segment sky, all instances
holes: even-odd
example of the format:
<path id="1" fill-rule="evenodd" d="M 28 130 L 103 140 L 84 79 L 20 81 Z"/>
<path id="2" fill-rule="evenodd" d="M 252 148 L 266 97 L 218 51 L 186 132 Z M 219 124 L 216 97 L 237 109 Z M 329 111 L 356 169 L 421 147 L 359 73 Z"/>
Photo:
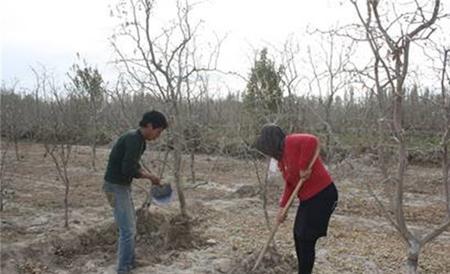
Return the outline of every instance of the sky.
<path id="1" fill-rule="evenodd" d="M 63 74 L 76 59 L 76 53 L 78 52 L 91 62 L 97 64 L 99 68 L 106 69 L 106 64 L 110 56 L 107 38 L 110 34 L 113 25 L 108 13 L 108 1 L 100 0 L 93 1 L 85 0 L 41 0 L 37 1 L 29 0 L 6 0 L 1 3 L 1 74 L 2 80 L 11 82 L 17 79 L 24 85 L 29 85 L 33 78 L 30 68 L 44 66 L 57 75 Z"/>
<path id="2" fill-rule="evenodd" d="M 0 62 L 0 81 L 7 84 L 18 83 L 19 86 L 31 88 L 34 80 L 31 67 L 37 68 L 44 67 L 58 78 L 63 79 L 70 66 L 77 61 L 77 53 L 102 72 L 107 81 L 115 78 L 116 68 L 110 63 L 114 58 L 113 51 L 108 40 L 118 22 L 110 14 L 110 7 L 116 0 L 2 0 L 0 5 L 0 40 L 1 49 Z M 253 49 L 269 45 L 281 45 L 289 35 L 304 33 L 308 27 L 325 29 L 338 25 L 342 25 L 355 19 L 355 14 L 348 1 L 330 0 L 301 1 L 291 0 L 208 0 L 197 6 L 196 13 L 205 23 L 206 28 L 220 36 L 227 36 L 222 48 L 219 66 L 226 71 L 230 70 L 245 74 L 250 68 Z M 163 8 L 159 16 L 165 17 Z M 165 0 L 158 3 L 168 2 L 175 0 Z"/>
<path id="3" fill-rule="evenodd" d="M 110 5 L 115 1 L 101 0 L 3 0 L 1 6 L 1 80 L 8 83 L 19 81 L 20 85 L 28 86 L 33 83 L 33 75 L 29 67 L 44 67 L 60 76 L 77 60 L 76 53 L 95 65 L 104 73 L 111 76 L 114 69 L 107 63 L 114 58 L 108 39 L 112 33 L 117 21 L 110 17 Z M 224 68 L 242 70 L 249 67 L 248 58 L 251 54 L 252 48 L 269 43 L 273 44 L 282 43 L 290 33 L 303 32 L 308 25 L 325 26 L 337 19 L 335 1 L 326 0 L 314 1 L 300 1 L 280 0 L 276 1 L 254 0 L 212 0 L 201 3 L 196 13 L 205 21 L 205 25 L 219 36 L 227 35 L 222 54 L 225 61 Z"/>

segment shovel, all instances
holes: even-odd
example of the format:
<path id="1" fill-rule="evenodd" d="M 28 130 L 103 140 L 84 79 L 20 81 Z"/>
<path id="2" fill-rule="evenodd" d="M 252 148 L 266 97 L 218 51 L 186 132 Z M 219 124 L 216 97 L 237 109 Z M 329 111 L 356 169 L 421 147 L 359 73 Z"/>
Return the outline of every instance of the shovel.
<path id="1" fill-rule="evenodd" d="M 164 184 L 159 186 L 155 186 L 151 183 L 150 189 L 147 194 L 147 197 L 141 207 L 143 209 L 148 210 L 154 199 L 156 203 L 160 205 L 167 204 L 172 200 L 172 189 L 170 185 L 171 184 Z M 164 173 L 168 157 L 169 151 L 166 151 L 162 165 L 158 173 L 158 174 L 161 179 Z M 145 165 L 142 161 L 141 164 L 149 173 L 150 171 Z"/>
<path id="2" fill-rule="evenodd" d="M 173 196 L 173 192 L 170 184 L 161 184 L 163 185 L 152 186 L 150 191 L 151 197 L 153 202 L 158 205 L 162 205 L 169 204 L 171 201 Z"/>
<path id="3" fill-rule="evenodd" d="M 280 223 L 276 220 L 273 227 L 271 231 L 271 233 L 257 260 L 254 266 L 251 271 L 255 271 L 258 266 L 259 265 L 269 246 L 274 237 L 275 233 L 276 233 Z M 304 182 L 304 179 L 300 179 L 300 180 L 290 197 L 287 203 L 283 209 L 283 215 L 285 215 L 289 209 L 295 197 L 296 197 Z M 313 165 L 316 161 L 319 155 L 320 150 L 319 145 L 318 146 L 312 159 L 308 167 L 310 171 Z"/>

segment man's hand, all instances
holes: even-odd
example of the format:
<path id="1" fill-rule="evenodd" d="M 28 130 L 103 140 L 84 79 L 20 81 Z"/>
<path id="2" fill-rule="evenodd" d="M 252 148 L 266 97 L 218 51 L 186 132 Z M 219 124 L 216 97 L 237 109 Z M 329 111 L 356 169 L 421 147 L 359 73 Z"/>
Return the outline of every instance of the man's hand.
<path id="1" fill-rule="evenodd" d="M 287 213 L 283 214 L 283 208 L 279 208 L 279 210 L 277 214 L 277 222 L 280 224 L 284 222 L 286 218 L 286 214 Z"/>
<path id="2" fill-rule="evenodd" d="M 140 179 L 141 178 L 149 179 L 152 183 L 154 185 L 160 185 L 161 183 L 161 179 L 158 177 L 150 173 L 145 170 L 141 169 L 140 171 L 141 175 Z"/>
<path id="3" fill-rule="evenodd" d="M 149 178 L 148 178 L 152 183 L 154 185 L 161 185 L 161 179 L 158 177 L 152 174 L 149 174 Z"/>
<path id="4" fill-rule="evenodd" d="M 304 180 L 305 181 L 309 179 L 311 175 L 312 171 L 311 169 L 305 169 L 307 170 L 300 171 L 300 179 Z"/>

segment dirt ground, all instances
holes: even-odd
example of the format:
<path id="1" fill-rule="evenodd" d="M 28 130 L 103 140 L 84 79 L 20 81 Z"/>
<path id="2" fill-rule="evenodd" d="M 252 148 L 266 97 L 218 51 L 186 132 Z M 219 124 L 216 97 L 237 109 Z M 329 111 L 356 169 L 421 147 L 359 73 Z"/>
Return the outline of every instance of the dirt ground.
<path id="1" fill-rule="evenodd" d="M 1 273 L 115 273 L 116 232 L 111 210 L 101 190 L 103 174 L 109 149 L 105 146 L 98 149 L 97 172 L 90 167 L 90 148 L 82 146 L 75 147 L 69 166 L 69 176 L 71 181 L 70 198 L 70 228 L 64 229 L 63 210 L 64 185 L 57 177 L 51 157 L 45 157 L 43 146 L 36 144 L 20 144 L 21 160 L 17 161 L 12 150 L 8 155 L 4 179 L 5 208 L 1 215 Z M 147 188 L 149 183 L 137 179 L 133 189 L 134 200 L 138 215 L 137 258 L 143 263 L 132 273 L 248 273 L 253 264 L 269 233 L 265 221 L 255 173 L 252 164 L 241 160 L 216 156 L 198 155 L 196 159 L 196 182 L 191 182 L 188 158 L 183 163 L 183 181 L 190 219 L 180 218 L 179 206 L 176 201 L 167 206 L 152 205 L 149 211 L 139 210 L 145 196 L 142 187 Z M 405 256 L 405 247 L 400 237 L 386 220 L 367 191 L 367 184 L 371 184 L 377 193 L 382 191 L 379 172 L 367 159 L 353 159 L 329 167 L 339 190 L 340 200 L 329 227 L 328 237 L 319 240 L 314 273 L 402 273 Z M 445 210 L 438 168 L 410 166 L 406 180 L 405 210 L 409 226 L 419 232 L 426 232 L 444 220 Z M 296 273 L 296 263 L 291 232 L 295 209 L 291 209 L 286 223 L 281 226 L 276 236 L 275 245 L 266 256 L 257 273 Z M 419 259 L 420 273 L 450 273 L 450 230 L 446 232 L 424 247 Z M 277 201 L 282 188 L 282 180 L 278 177 L 270 183 L 268 190 L 269 215 L 272 219 L 277 209 Z M 152 160 L 157 153 L 146 152 L 146 158 Z M 171 182 L 170 169 L 164 177 L 164 181 Z"/>

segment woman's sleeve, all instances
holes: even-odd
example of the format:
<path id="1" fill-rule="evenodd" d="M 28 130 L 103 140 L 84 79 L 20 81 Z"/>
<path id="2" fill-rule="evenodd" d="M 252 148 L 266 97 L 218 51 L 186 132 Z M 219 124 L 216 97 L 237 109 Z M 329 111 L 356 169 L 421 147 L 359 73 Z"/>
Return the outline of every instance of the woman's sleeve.
<path id="1" fill-rule="evenodd" d="M 284 208 L 286 204 L 295 188 L 295 174 L 294 170 L 292 168 L 293 157 L 296 153 L 296 143 L 290 142 L 285 141 L 284 154 L 285 152 L 284 158 L 286 162 L 279 165 L 281 171 L 282 168 L 283 178 L 285 182 L 284 189 L 279 201 L 279 206 Z"/>
<path id="2" fill-rule="evenodd" d="M 284 208 L 288 201 L 290 197 L 294 190 L 294 184 L 289 183 L 291 182 L 286 181 L 285 184 L 284 190 L 280 198 L 279 205 L 279 206 Z"/>

